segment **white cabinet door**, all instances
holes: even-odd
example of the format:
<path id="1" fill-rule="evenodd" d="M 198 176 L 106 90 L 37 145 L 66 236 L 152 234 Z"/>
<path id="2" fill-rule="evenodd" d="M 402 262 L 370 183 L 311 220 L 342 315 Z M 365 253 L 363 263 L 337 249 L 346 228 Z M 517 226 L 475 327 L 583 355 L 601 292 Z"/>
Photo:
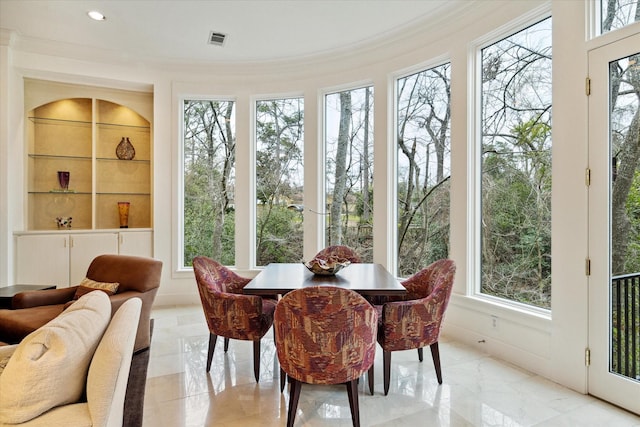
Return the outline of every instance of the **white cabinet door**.
<path id="1" fill-rule="evenodd" d="M 118 254 L 118 233 L 98 233 L 96 234 L 75 234 L 70 236 L 71 248 L 70 252 L 69 277 L 69 285 L 72 286 L 79 284 L 81 280 L 85 277 L 89 265 L 96 256 L 103 254 Z"/>
<path id="2" fill-rule="evenodd" d="M 152 231 L 127 231 L 119 233 L 119 253 L 123 255 L 131 255 L 147 257 L 153 257 L 152 235 Z"/>
<path id="3" fill-rule="evenodd" d="M 16 260 L 16 284 L 38 284 L 47 285 L 54 284 L 59 287 L 68 287 L 69 277 L 69 235 L 63 234 L 53 235 L 21 235 L 17 237 Z"/>
<path id="4" fill-rule="evenodd" d="M 102 254 L 118 254 L 118 233 L 72 234 L 56 234 L 19 235 L 16 239 L 16 284 L 55 284 L 58 288 L 76 285 L 85 277 L 88 266 L 95 257 Z"/>

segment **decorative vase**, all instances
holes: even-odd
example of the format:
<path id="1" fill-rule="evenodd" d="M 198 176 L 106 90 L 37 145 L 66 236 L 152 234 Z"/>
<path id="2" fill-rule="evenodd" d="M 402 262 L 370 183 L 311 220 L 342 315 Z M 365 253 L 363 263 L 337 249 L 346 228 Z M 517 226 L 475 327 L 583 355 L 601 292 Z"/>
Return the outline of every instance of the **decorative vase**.
<path id="1" fill-rule="evenodd" d="M 70 172 L 68 171 L 58 171 L 57 173 L 58 177 L 58 181 L 60 186 L 62 190 L 68 190 L 70 178 Z"/>
<path id="2" fill-rule="evenodd" d="M 128 218 L 129 214 L 130 202 L 118 202 L 118 208 L 119 218 L 120 228 L 128 228 Z"/>
<path id="3" fill-rule="evenodd" d="M 116 155 L 118 159 L 125 160 L 132 160 L 135 156 L 135 149 L 128 137 L 123 137 L 119 143 L 116 148 Z"/>

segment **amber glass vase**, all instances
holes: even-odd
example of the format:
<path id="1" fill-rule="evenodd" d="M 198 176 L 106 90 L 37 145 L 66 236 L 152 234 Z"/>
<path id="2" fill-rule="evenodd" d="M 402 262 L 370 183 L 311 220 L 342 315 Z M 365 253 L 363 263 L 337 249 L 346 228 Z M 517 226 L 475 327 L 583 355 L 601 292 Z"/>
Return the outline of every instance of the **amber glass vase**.
<path id="1" fill-rule="evenodd" d="M 120 228 L 128 228 L 129 211 L 130 207 L 130 202 L 118 202 L 118 208 L 119 218 Z"/>

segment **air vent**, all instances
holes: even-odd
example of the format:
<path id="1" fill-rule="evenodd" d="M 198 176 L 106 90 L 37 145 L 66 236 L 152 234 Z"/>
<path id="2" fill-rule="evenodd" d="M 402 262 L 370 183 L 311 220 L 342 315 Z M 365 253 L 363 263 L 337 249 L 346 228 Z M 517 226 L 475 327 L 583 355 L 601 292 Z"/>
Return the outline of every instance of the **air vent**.
<path id="1" fill-rule="evenodd" d="M 212 31 L 209 36 L 209 44 L 220 46 L 222 46 L 224 43 L 226 36 L 225 34 L 220 33 Z"/>

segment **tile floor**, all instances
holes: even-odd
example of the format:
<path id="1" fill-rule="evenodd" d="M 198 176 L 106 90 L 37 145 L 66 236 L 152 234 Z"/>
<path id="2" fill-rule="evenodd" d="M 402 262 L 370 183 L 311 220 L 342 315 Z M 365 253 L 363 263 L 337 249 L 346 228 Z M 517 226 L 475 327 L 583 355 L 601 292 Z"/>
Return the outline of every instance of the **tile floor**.
<path id="1" fill-rule="evenodd" d="M 375 396 L 370 395 L 365 381 L 360 381 L 359 394 L 361 423 L 363 427 L 386 426 L 640 426 L 640 418 L 592 397 L 581 395 L 524 370 L 481 353 L 469 347 L 442 337 L 440 344 L 444 383 L 438 386 L 429 350 L 425 351 L 425 361 L 419 364 L 416 351 L 394 352 L 392 358 L 391 386 L 387 397 L 383 394 L 381 353 L 376 360 Z M 253 374 L 252 343 L 232 340 L 227 355 L 222 350 L 223 339 L 219 339 L 210 373 L 205 373 L 208 333 L 200 305 L 156 308 L 151 315 L 155 320 L 147 384 L 144 417 L 144 427 L 183 427 L 214 426 L 224 427 L 285 426 L 288 392 L 279 393 L 279 370 L 275 362 L 275 349 L 270 331 L 262 342 L 260 383 L 256 383 Z M 306 386 L 302 389 L 295 426 L 299 427 L 334 426 L 352 426 L 345 386 Z"/>

